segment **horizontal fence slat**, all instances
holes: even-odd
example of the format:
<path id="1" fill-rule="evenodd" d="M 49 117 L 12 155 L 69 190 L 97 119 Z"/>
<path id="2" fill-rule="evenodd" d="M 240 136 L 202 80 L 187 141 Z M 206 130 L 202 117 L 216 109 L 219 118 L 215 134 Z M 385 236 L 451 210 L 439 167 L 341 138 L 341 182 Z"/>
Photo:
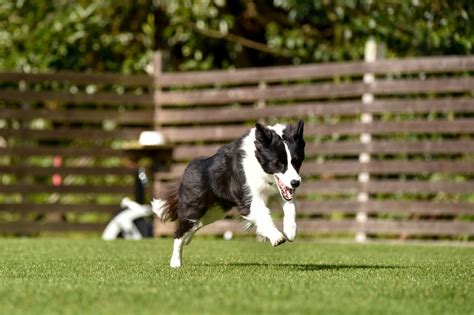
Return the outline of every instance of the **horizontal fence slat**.
<path id="1" fill-rule="evenodd" d="M 216 153 L 220 146 L 221 145 L 200 145 L 196 144 L 196 145 L 190 144 L 192 145 L 176 145 L 173 151 L 173 159 L 179 161 L 186 160 L 190 160 L 200 156 L 210 156 Z"/>
<path id="2" fill-rule="evenodd" d="M 403 213 L 407 214 L 426 215 L 449 215 L 474 214 L 474 203 L 462 202 L 453 203 L 430 201 L 403 201 L 381 200 L 370 200 L 364 203 L 352 200 L 338 200 L 334 201 L 328 200 L 319 201 L 303 200 L 297 200 L 297 212 L 300 214 L 327 214 L 335 212 L 341 212 L 349 214 L 355 214 L 358 212 L 363 211 L 369 214 Z"/>
<path id="3" fill-rule="evenodd" d="M 63 128 L 51 129 L 0 129 L 0 136 L 3 137 L 17 138 L 32 139 L 77 139 L 79 138 L 92 141 L 101 140 L 107 140 L 111 139 L 115 140 L 119 139 L 124 140 L 138 140 L 140 133 L 144 130 L 136 128 L 122 128 L 115 130 L 92 129 L 80 128 L 73 129 L 61 127 Z"/>
<path id="4" fill-rule="evenodd" d="M 474 223 L 468 222 L 446 221 L 431 220 L 427 221 L 402 221 L 380 220 L 368 220 L 365 224 L 354 221 L 337 221 L 315 220 L 305 220 L 298 223 L 298 229 L 300 234 L 347 232 L 354 232 L 364 231 L 368 233 L 378 234 L 382 233 L 387 234 L 406 234 L 431 236 L 438 235 L 462 235 L 466 234 L 470 235 L 474 235 Z"/>
<path id="5" fill-rule="evenodd" d="M 200 127 L 185 127 L 181 128 L 175 127 L 171 127 L 161 128 L 161 130 L 169 142 L 173 143 L 176 142 L 187 142 L 210 141 L 228 141 L 237 138 L 247 132 L 249 130 L 245 126 L 239 125 L 237 126 L 216 126 L 208 127 L 210 126 Z"/>
<path id="6" fill-rule="evenodd" d="M 373 153 L 392 154 L 439 153 L 438 154 L 470 153 L 474 153 L 474 140 L 436 140 L 432 141 L 428 140 L 410 141 L 386 141 L 376 140 L 369 143 L 351 142 L 347 141 L 343 142 L 338 142 L 330 141 L 322 143 L 307 143 L 306 148 L 306 155 L 311 156 L 322 154 L 353 154 L 357 155 L 361 152 Z M 183 156 L 189 151 L 184 150 Z"/>
<path id="7" fill-rule="evenodd" d="M 218 70 L 193 72 L 165 73 L 157 78 L 159 84 L 164 87 L 179 85 L 202 85 L 218 83 L 221 84 L 233 84 L 256 83 L 263 81 L 268 82 L 275 82 L 291 80 L 312 79 L 317 79 L 338 76 L 360 76 L 367 72 L 376 74 L 395 73 L 415 73 L 420 72 L 431 73 L 465 71 L 474 70 L 474 58 L 471 56 L 444 56 L 442 57 L 428 57 L 408 59 L 392 60 L 378 60 L 372 63 L 358 62 L 327 63 L 323 64 L 312 64 L 293 66 L 280 66 L 260 68 L 252 68 L 232 70 Z"/>
<path id="8" fill-rule="evenodd" d="M 470 174 L 474 173 L 474 161 L 461 161 L 463 160 L 448 161 L 377 161 L 373 160 L 367 163 L 361 163 L 357 161 L 330 161 L 322 163 L 314 162 L 307 162 L 303 164 L 301 173 L 304 175 L 341 175 L 356 174 L 362 172 L 368 172 L 372 174 L 420 174 L 429 172 L 442 173 L 461 173 Z"/>
<path id="9" fill-rule="evenodd" d="M 388 194 L 403 193 L 419 193 L 432 194 L 442 192 L 452 194 L 466 194 L 474 192 L 474 181 L 458 182 L 409 180 L 411 181 L 385 180 L 375 180 L 365 183 L 361 183 L 355 180 L 329 180 L 325 181 L 314 181 L 303 183 L 302 187 L 298 191 L 303 194 L 354 193 L 362 192 L 375 193 L 384 193 Z"/>
<path id="10" fill-rule="evenodd" d="M 64 82 L 88 85 L 101 84 L 131 86 L 137 85 L 138 86 L 142 85 L 149 86 L 153 83 L 153 79 L 151 76 L 144 74 L 127 75 L 118 73 L 85 73 L 61 71 L 50 73 L 32 73 L 10 72 L 0 72 L 0 82 L 13 82 L 24 81 L 30 83 L 39 83 L 55 81 L 60 82 Z"/>
<path id="11" fill-rule="evenodd" d="M 117 212 L 121 209 L 119 204 L 61 204 L 57 203 L 51 204 L 44 203 L 40 204 L 30 203 L 0 203 L 0 211 L 7 212 L 34 213 L 43 213 L 58 212 L 65 213 L 69 212 L 80 213 L 113 213 Z"/>
<path id="12" fill-rule="evenodd" d="M 328 220 L 311 220 L 303 219 L 297 221 L 298 227 L 298 233 L 301 235 L 328 233 L 355 233 L 361 231 L 376 234 L 406 234 L 431 236 L 440 235 L 474 235 L 474 223 L 470 222 L 428 220 L 420 221 L 370 220 L 364 224 L 351 220 L 330 221 Z M 223 234 L 227 231 L 231 231 L 235 234 L 251 234 L 255 232 L 243 230 L 243 225 L 240 221 L 226 219 L 218 221 L 210 225 L 204 227 L 196 233 L 199 235 L 216 235 Z M 171 235 L 173 230 L 172 225 L 167 225 L 162 229 L 157 231 L 159 235 Z M 281 228 L 281 224 L 277 223 L 277 227 Z"/>
<path id="13" fill-rule="evenodd" d="M 56 167 L 29 166 L 21 165 L 12 165 L 6 166 L 0 165 L 0 173 L 7 174 L 12 174 L 20 176 L 50 176 L 54 174 L 65 175 L 70 175 L 70 174 L 94 176 L 113 175 L 118 175 L 123 176 L 130 175 L 134 175 L 135 168 L 125 166 L 121 167 L 101 167 L 93 166 L 71 167 L 66 166 Z"/>
<path id="14" fill-rule="evenodd" d="M 360 96 L 365 93 L 371 93 L 375 95 L 392 95 L 426 93 L 447 93 L 471 91 L 474 85 L 474 79 L 470 78 L 436 78 L 438 79 L 414 80 L 375 81 L 369 84 L 357 82 L 355 83 L 343 83 L 339 84 L 325 83 L 297 85 L 273 86 L 262 89 L 255 87 L 247 87 L 231 88 L 220 90 L 181 91 L 161 92 L 155 93 L 155 102 L 161 104 L 186 105 L 209 104 L 221 104 L 243 102 L 251 102 L 267 100 L 284 100 L 289 99 L 298 100 L 339 97 L 353 97 Z"/>
<path id="15" fill-rule="evenodd" d="M 439 140 L 431 141 L 427 140 L 411 141 L 383 141 L 378 140 L 365 144 L 358 142 L 339 142 L 331 141 L 320 143 L 316 143 L 306 142 L 306 155 L 309 157 L 324 154 L 336 154 L 357 155 L 361 152 L 391 154 L 439 153 L 444 154 L 467 153 L 474 153 L 474 140 Z M 193 159 L 199 156 L 209 156 L 214 154 L 220 146 L 218 145 L 183 145 L 176 146 L 173 152 L 173 159 L 179 161 L 184 161 Z"/>
<path id="16" fill-rule="evenodd" d="M 150 124 L 150 129 L 153 124 L 154 111 L 150 110 L 130 111 L 106 110 L 80 110 L 76 109 L 72 110 L 58 110 L 36 109 L 8 109 L 2 109 L 0 117 L 5 119 L 28 120 L 41 118 L 52 121 L 58 122 L 103 123 L 104 120 L 109 120 L 118 123 L 133 123 Z"/>
<path id="17" fill-rule="evenodd" d="M 106 225 L 105 223 L 68 223 L 64 222 L 54 223 L 26 222 L 15 222 L 13 223 L 0 223 L 0 233 L 16 233 L 27 234 L 31 233 L 52 232 L 101 232 L 105 229 Z"/>
<path id="18" fill-rule="evenodd" d="M 461 98 L 457 99 L 449 99 L 423 100 L 378 100 L 368 104 L 357 101 L 333 102 L 320 102 L 300 104 L 289 104 L 256 108 L 254 107 L 229 108 L 169 109 L 162 109 L 157 118 L 158 122 L 162 124 L 216 123 L 241 122 L 246 122 L 250 120 L 254 120 L 265 119 L 269 117 L 282 117 L 286 118 L 312 116 L 337 115 L 355 115 L 363 113 L 421 113 L 438 112 L 442 113 L 455 112 L 462 112 L 469 113 L 474 112 L 474 100 Z"/>
<path id="19" fill-rule="evenodd" d="M 100 157 L 123 157 L 128 155 L 125 151 L 108 147 L 91 145 L 86 147 L 78 147 L 40 146 L 42 147 L 34 146 L 28 146 L 0 148 L 0 155 L 9 156 L 25 157 L 34 156 L 54 156 L 56 155 L 72 157 L 81 157 L 85 156 Z"/>
<path id="20" fill-rule="evenodd" d="M 0 185 L 0 193 L 10 194 L 15 193 L 25 194 L 48 193 L 56 193 L 79 194 L 129 194 L 133 193 L 133 186 L 103 185 L 63 185 L 55 186 L 51 185 L 29 184 L 13 184 L 9 185 Z"/>
<path id="21" fill-rule="evenodd" d="M 159 85 L 165 87 L 177 85 L 201 85 L 218 83 L 223 84 L 233 84 L 256 83 L 263 81 L 274 82 L 289 80 L 314 79 L 336 76 L 360 76 L 367 72 L 376 74 L 395 73 L 416 73 L 420 72 L 431 73 L 470 71 L 474 70 L 474 58 L 470 56 L 444 56 L 440 57 L 427 57 L 393 60 L 378 60 L 372 63 L 358 62 L 351 62 L 316 64 L 310 64 L 295 66 L 280 66 L 231 70 L 219 70 L 192 72 L 164 73 L 157 78 Z M 0 82 L 14 82 L 23 81 L 31 83 L 39 83 L 53 81 L 66 82 L 80 84 L 113 84 L 129 86 L 138 85 L 150 86 L 153 82 L 153 77 L 149 75 L 127 75 L 116 73 L 78 73 L 63 71 L 53 73 L 36 73 L 0 72 Z"/>
<path id="22" fill-rule="evenodd" d="M 391 213 L 403 213 L 423 215 L 447 215 L 474 214 L 474 204 L 465 202 L 463 203 L 453 203 L 425 201 L 382 201 L 372 200 L 366 203 L 362 203 L 355 201 L 327 201 L 329 200 L 319 201 L 297 200 L 297 212 L 300 214 L 324 214 L 336 212 L 341 212 L 350 214 L 354 214 L 360 211 L 364 211 L 370 214 Z M 75 212 L 79 213 L 96 212 L 114 213 L 120 210 L 119 204 L 45 204 L 23 203 L 18 204 L 6 203 L 0 203 L 0 211 L 7 212 L 11 211 L 24 213 L 33 212 L 37 213 L 58 212 Z M 274 211 L 278 211 L 275 207 Z"/>
<path id="23" fill-rule="evenodd" d="M 419 133 L 470 133 L 474 132 L 474 119 L 461 119 L 449 121 L 445 120 L 436 120 L 430 121 L 429 120 L 418 120 L 402 121 L 394 121 L 384 122 L 378 121 L 368 124 L 356 122 L 340 123 L 320 125 L 309 125 L 305 126 L 305 135 L 311 135 L 318 136 L 338 134 L 352 134 L 369 133 L 374 135 L 396 134 Z"/>
<path id="24" fill-rule="evenodd" d="M 74 94 L 61 91 L 29 91 L 7 90 L 0 90 L 0 100 L 15 102 L 35 102 L 54 101 L 63 103 L 80 104 L 88 103 L 95 104 L 102 104 L 115 105 L 120 104 L 143 105 L 153 105 L 153 99 L 152 94 L 137 95 L 131 94 L 119 94 L 111 92 L 101 92 L 90 94 L 79 92 Z"/>
<path id="25" fill-rule="evenodd" d="M 356 175 L 362 172 L 367 172 L 376 175 L 399 174 L 413 174 L 440 173 L 453 173 L 474 174 L 474 161 L 464 161 L 457 160 L 453 161 L 372 161 L 368 163 L 361 163 L 357 161 L 330 161 L 322 163 L 316 162 L 304 162 L 300 173 L 304 177 L 317 175 L 326 176 L 349 175 Z M 181 177 L 187 165 L 186 163 L 176 163 L 171 166 L 169 170 L 157 173 L 157 177 L 164 180 L 173 180 Z"/>
<path id="26" fill-rule="evenodd" d="M 474 222 L 446 221 L 434 220 L 420 221 L 387 221 L 369 220 L 363 228 L 367 233 L 382 234 L 400 234 L 423 235 L 431 236 L 448 235 L 474 235 Z"/>
<path id="27" fill-rule="evenodd" d="M 354 221 L 340 221 L 318 220 L 297 220 L 298 228 L 298 233 L 301 234 L 335 233 L 346 232 L 356 232 L 358 229 L 358 224 Z M 220 220 L 214 223 L 204 227 L 197 232 L 197 235 L 221 235 L 228 231 L 230 231 L 237 235 L 248 234 L 252 234 L 256 233 L 252 230 L 249 231 L 244 229 L 244 225 L 240 221 L 227 219 L 225 220 Z M 158 232 L 158 235 L 169 235 L 173 232 L 171 226 L 170 226 Z M 276 222 L 277 227 L 281 228 L 281 223 Z"/>
<path id="28" fill-rule="evenodd" d="M 337 134 L 354 134 L 367 133 L 383 135 L 385 134 L 400 133 L 474 133 L 474 119 L 458 119 L 453 121 L 439 120 L 433 121 L 421 120 L 417 120 L 389 122 L 374 122 L 370 124 L 366 124 L 359 122 L 344 122 L 332 124 L 309 125 L 305 125 L 305 136 L 321 136 Z M 163 127 L 161 130 L 170 142 L 219 141 L 228 141 L 239 137 L 247 132 L 250 128 L 240 125 L 220 126 L 188 127 Z"/>

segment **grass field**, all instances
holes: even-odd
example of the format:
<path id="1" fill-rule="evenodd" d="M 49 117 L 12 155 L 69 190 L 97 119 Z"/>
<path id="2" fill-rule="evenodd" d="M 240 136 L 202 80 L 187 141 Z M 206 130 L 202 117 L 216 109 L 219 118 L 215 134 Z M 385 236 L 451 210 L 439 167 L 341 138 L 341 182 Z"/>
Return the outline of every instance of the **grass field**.
<path id="1" fill-rule="evenodd" d="M 413 245 L 376 245 L 336 244 L 302 241 L 273 248 L 267 243 L 259 243 L 253 240 L 211 240 L 197 238 L 190 246 L 185 248 L 184 267 L 174 271 L 167 266 L 172 243 L 170 239 L 104 242 L 99 240 L 15 239 L 0 239 L 0 314 L 175 314 L 179 313 L 248 314 L 274 313 L 289 314 L 474 314 L 474 248 Z"/>

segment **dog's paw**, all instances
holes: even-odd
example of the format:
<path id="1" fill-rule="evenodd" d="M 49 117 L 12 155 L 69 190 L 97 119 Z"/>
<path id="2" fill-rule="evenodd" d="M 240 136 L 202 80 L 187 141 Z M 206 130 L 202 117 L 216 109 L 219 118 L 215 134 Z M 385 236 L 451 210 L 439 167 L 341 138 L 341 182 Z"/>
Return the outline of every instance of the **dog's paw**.
<path id="1" fill-rule="evenodd" d="M 170 267 L 173 268 L 180 268 L 182 266 L 181 261 L 182 260 L 178 259 L 172 258 L 170 262 Z"/>
<path id="2" fill-rule="evenodd" d="M 291 242 L 295 240 L 296 236 L 297 227 L 296 223 L 293 222 L 293 223 L 284 224 L 284 226 L 283 231 L 285 235 L 287 240 Z"/>
<path id="3" fill-rule="evenodd" d="M 279 234 L 272 238 L 270 241 L 273 247 L 275 247 L 284 243 L 286 240 L 285 236 L 283 234 L 279 233 Z"/>

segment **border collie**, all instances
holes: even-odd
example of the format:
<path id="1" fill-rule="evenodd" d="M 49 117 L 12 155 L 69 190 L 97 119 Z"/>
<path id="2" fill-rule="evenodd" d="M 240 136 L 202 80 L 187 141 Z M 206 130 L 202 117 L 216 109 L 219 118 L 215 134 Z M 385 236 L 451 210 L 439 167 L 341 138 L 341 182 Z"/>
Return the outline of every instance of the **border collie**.
<path id="1" fill-rule="evenodd" d="M 304 152 L 305 142 L 303 138 L 304 121 L 300 120 L 297 124 L 287 126 L 280 124 L 266 127 L 258 122 L 246 135 L 223 146 L 213 156 L 206 158 L 198 158 L 190 162 L 185 170 L 179 186 L 168 191 L 165 200 L 158 199 L 152 200 L 152 209 L 162 221 L 177 221 L 173 251 L 170 266 L 174 268 L 181 267 L 183 246 L 189 244 L 194 233 L 202 227 L 224 217 L 225 213 L 233 207 L 237 208 L 241 217 L 251 225 L 255 225 L 257 234 L 267 238 L 274 247 L 295 239 L 297 226 L 295 221 L 296 209 L 294 194 L 301 181 L 299 171 L 305 156 Z M 270 195 L 276 191 L 276 186 L 280 193 L 284 215 L 283 224 L 283 234 L 278 230 L 271 217 L 267 202 Z"/>

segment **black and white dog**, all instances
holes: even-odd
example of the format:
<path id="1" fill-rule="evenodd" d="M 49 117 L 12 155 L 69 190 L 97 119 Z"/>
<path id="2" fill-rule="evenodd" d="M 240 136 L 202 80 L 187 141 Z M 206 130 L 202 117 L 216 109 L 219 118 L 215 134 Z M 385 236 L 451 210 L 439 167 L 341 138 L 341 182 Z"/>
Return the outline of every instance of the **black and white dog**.
<path id="1" fill-rule="evenodd" d="M 303 137 L 304 121 L 300 120 L 297 124 L 285 126 L 280 124 L 266 127 L 259 123 L 244 136 L 220 148 L 215 155 L 207 158 L 197 158 L 188 165 L 178 187 L 169 191 L 165 200 L 155 199 L 152 203 L 152 209 L 162 221 L 177 221 L 177 228 L 175 232 L 174 246 L 170 266 L 175 268 L 181 266 L 183 246 L 189 244 L 194 233 L 202 227 L 224 217 L 225 212 L 236 206 L 243 218 L 256 227 L 256 233 L 270 240 L 272 246 L 278 246 L 287 240 L 294 241 L 297 227 L 295 222 L 296 208 L 294 197 L 295 189 L 301 185 L 299 171 L 305 156 L 304 150 L 305 144 Z M 283 234 L 277 229 L 270 215 L 270 209 L 266 206 L 269 196 L 275 191 L 277 186 L 281 196 L 284 214 L 283 227 Z"/>

